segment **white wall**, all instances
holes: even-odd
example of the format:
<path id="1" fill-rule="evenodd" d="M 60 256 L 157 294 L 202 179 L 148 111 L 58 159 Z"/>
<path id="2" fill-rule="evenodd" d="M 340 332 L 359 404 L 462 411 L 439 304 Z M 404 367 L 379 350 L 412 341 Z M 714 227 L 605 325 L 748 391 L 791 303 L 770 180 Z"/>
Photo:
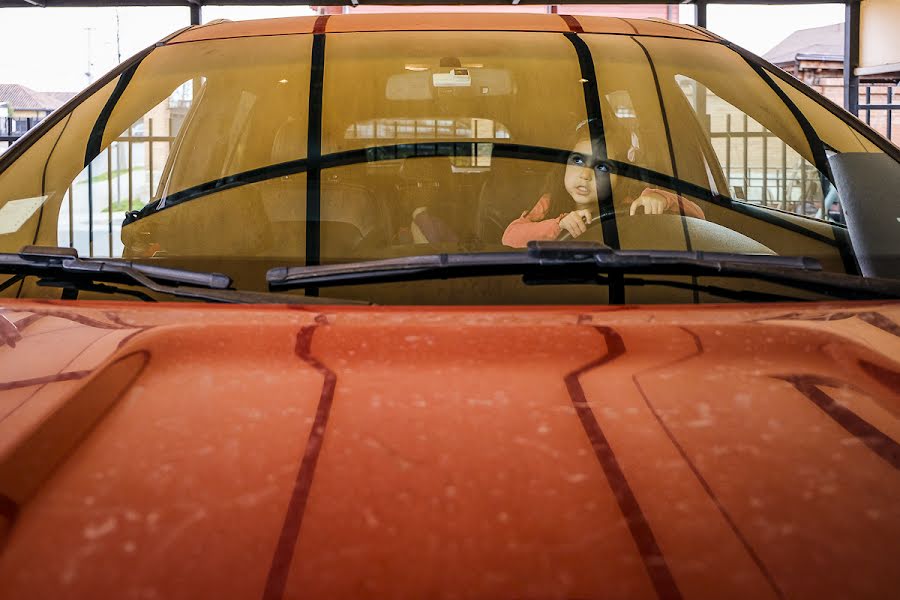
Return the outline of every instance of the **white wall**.
<path id="1" fill-rule="evenodd" d="M 864 0 L 861 4 L 860 41 L 860 67 L 865 68 L 900 63 L 900 0 Z"/>

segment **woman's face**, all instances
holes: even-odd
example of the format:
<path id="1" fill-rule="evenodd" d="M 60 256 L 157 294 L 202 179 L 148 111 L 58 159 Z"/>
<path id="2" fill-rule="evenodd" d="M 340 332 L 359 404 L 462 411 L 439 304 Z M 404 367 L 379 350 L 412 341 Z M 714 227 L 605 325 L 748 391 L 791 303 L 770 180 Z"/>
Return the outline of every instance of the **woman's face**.
<path id="1" fill-rule="evenodd" d="M 574 147 L 567 162 L 564 178 L 564 185 L 567 191 L 576 203 L 580 205 L 597 205 L 597 188 L 595 180 L 595 160 L 592 155 L 592 147 L 589 139 L 581 139 Z"/>

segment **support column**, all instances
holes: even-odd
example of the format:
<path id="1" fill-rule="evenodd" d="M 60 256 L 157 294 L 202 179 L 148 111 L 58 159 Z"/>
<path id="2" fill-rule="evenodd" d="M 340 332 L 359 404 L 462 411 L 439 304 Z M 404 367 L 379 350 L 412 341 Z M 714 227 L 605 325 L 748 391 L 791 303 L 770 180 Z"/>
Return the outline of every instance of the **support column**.
<path id="1" fill-rule="evenodd" d="M 192 26 L 201 24 L 202 16 L 201 12 L 202 8 L 200 4 L 192 2 L 190 4 L 190 23 Z"/>
<path id="2" fill-rule="evenodd" d="M 707 0 L 696 0 L 696 25 L 700 27 L 707 28 Z"/>
<path id="3" fill-rule="evenodd" d="M 855 116 L 859 114 L 859 78 L 855 71 L 859 64 L 860 7 L 860 0 L 847 0 L 845 7 L 844 64 L 843 68 L 844 84 L 844 108 Z"/>

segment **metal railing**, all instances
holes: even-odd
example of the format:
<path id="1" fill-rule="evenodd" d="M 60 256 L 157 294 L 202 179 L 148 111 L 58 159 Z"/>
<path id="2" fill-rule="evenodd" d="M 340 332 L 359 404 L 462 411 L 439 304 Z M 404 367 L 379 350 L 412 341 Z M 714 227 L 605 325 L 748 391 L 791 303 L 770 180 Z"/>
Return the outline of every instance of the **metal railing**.
<path id="1" fill-rule="evenodd" d="M 894 85 L 868 85 L 863 88 L 865 102 L 859 104 L 859 113 L 868 126 L 870 125 L 889 140 L 895 143 L 899 141 L 894 139 L 893 112 L 900 111 L 900 102 L 895 102 L 897 95 Z M 885 102 L 873 102 L 873 93 L 883 91 Z"/>
<path id="2" fill-rule="evenodd" d="M 817 211 L 827 212 L 818 169 L 772 132 L 761 127 L 757 130 L 751 129 L 751 123 L 757 124 L 745 114 L 726 114 L 724 119 L 725 127 L 720 130 L 712 130 L 709 134 L 718 158 L 723 168 L 729 188 L 728 195 L 739 200 L 795 213 L 808 215 Z"/>
<path id="3" fill-rule="evenodd" d="M 162 175 L 162 169 L 175 137 L 154 135 L 152 119 L 147 119 L 145 133 L 137 132 L 134 126 L 117 138 L 87 166 L 71 184 L 63 198 L 58 219 L 57 243 L 75 248 L 84 256 L 121 256 L 123 247 L 120 237 L 122 224 L 126 212 L 138 209 L 150 201 Z"/>
<path id="4" fill-rule="evenodd" d="M 9 116 L 0 118 L 0 153 L 40 122 L 43 118 L 31 118 L 33 117 L 22 118 L 10 117 Z"/>

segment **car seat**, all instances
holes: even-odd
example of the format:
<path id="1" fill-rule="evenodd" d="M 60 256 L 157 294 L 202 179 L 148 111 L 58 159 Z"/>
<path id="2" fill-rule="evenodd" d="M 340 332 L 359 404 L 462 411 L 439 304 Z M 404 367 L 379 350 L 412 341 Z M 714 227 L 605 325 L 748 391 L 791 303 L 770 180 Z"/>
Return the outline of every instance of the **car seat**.
<path id="1" fill-rule="evenodd" d="M 561 165 L 520 160 L 504 159 L 494 159 L 487 179 L 482 187 L 479 195 L 475 230 L 482 241 L 488 244 L 500 244 L 504 232 L 510 223 L 521 216 L 523 212 L 530 210 L 539 199 L 544 190 L 546 180 L 551 169 L 560 169 Z"/>
<path id="2" fill-rule="evenodd" d="M 343 181 L 342 171 L 334 170 L 322 172 L 320 188 L 320 255 L 325 261 L 364 258 L 357 255 L 362 245 L 369 247 L 386 244 L 389 230 L 386 210 L 368 187 L 357 183 Z M 272 182 L 265 196 L 264 204 L 271 223 L 276 253 L 295 256 L 305 256 L 307 217 L 307 175 L 301 173 L 282 177 Z M 308 132 L 299 119 L 289 118 L 279 129 L 273 139 L 271 163 L 276 164 L 306 158 L 305 142 Z"/>
<path id="3" fill-rule="evenodd" d="M 431 244 L 454 243 L 459 242 L 460 214 L 466 209 L 456 203 L 460 200 L 453 192 L 451 184 L 451 170 L 449 160 L 443 157 L 409 158 L 404 160 L 399 173 L 399 182 L 397 188 L 400 198 L 400 203 L 408 216 L 412 243 L 420 244 Z"/>

